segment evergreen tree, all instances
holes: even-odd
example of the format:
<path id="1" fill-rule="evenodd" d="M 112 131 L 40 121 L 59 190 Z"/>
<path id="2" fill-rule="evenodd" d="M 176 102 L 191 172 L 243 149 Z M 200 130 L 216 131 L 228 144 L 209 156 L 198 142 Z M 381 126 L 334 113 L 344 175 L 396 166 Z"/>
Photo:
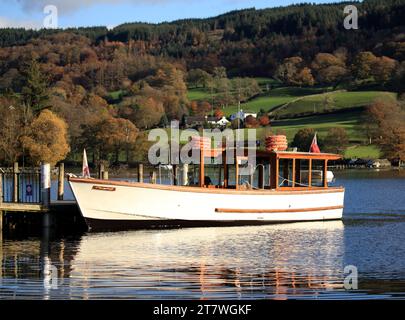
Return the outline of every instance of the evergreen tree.
<path id="1" fill-rule="evenodd" d="M 35 114 L 39 114 L 42 110 L 48 107 L 48 102 L 49 98 L 48 91 L 48 83 L 47 79 L 44 74 L 40 70 L 38 62 L 33 58 L 30 63 L 27 65 L 25 71 L 24 69 L 25 84 L 22 89 L 21 95 L 23 103 L 30 108 Z"/>

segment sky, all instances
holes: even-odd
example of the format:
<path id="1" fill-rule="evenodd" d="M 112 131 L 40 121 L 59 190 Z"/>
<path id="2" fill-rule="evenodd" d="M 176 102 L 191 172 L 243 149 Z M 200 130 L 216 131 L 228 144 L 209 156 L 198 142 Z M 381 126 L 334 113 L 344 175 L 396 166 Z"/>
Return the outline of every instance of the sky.
<path id="1" fill-rule="evenodd" d="M 20 27 L 37 29 L 45 26 L 55 26 L 55 22 L 59 28 L 90 26 L 106 26 L 110 28 L 126 22 L 145 22 L 156 23 L 187 18 L 204 18 L 211 17 L 234 10 L 254 7 L 258 9 L 289 5 L 302 2 L 321 3 L 339 2 L 335 0 L 314 0 L 308 1 L 292 0 L 0 0 L 0 28 L 9 27 Z M 44 13 L 44 8 L 50 5 L 56 6 L 57 12 L 57 19 L 53 19 L 55 11 L 51 8 Z"/>

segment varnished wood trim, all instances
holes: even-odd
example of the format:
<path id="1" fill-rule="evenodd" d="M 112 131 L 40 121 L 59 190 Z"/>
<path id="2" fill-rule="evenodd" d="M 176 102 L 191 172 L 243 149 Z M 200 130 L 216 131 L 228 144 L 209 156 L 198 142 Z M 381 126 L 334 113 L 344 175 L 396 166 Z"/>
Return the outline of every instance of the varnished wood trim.
<path id="1" fill-rule="evenodd" d="M 302 190 L 289 190 L 292 188 L 287 188 L 287 190 L 246 190 L 224 189 L 222 188 L 214 189 L 185 186 L 177 186 L 153 184 L 145 183 L 131 182 L 108 180 L 94 179 L 74 178 L 70 177 L 69 182 L 83 183 L 97 185 L 105 185 L 116 186 L 131 187 L 162 190 L 181 192 L 206 193 L 226 194 L 255 195 L 280 195 L 303 194 L 337 193 L 344 192 L 344 187 L 322 188 L 313 187 L 311 188 L 305 188 Z"/>
<path id="2" fill-rule="evenodd" d="M 108 191 L 116 191 L 116 188 L 115 187 L 111 187 L 97 186 L 93 186 L 92 188 L 93 190 Z"/>
<path id="3" fill-rule="evenodd" d="M 215 211 L 219 213 L 289 213 L 302 212 L 323 211 L 330 210 L 343 209 L 343 206 L 330 206 L 326 207 L 307 208 L 287 209 L 242 209 L 220 208 L 216 208 Z"/>

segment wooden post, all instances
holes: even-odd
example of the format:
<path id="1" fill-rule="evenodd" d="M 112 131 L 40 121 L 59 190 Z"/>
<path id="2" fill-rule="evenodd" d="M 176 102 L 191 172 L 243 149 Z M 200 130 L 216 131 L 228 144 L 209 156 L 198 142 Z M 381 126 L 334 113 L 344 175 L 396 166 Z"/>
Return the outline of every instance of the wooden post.
<path id="1" fill-rule="evenodd" d="M 3 176 L 1 172 L 0 175 L 0 207 L 1 209 L 1 204 L 3 201 L 3 182 L 2 184 Z"/>
<path id="2" fill-rule="evenodd" d="M 2 237 L 3 221 L 3 211 L 1 209 L 2 204 L 3 200 L 2 182 L 2 177 L 3 179 L 2 173 L 0 173 L 0 238 Z M 2 260 L 2 256 L 0 256 L 0 264 Z M 2 242 L 0 245 L 0 250 L 2 247 Z M 0 270 L 0 278 L 1 276 L 1 268 Z"/>
<path id="3" fill-rule="evenodd" d="M 296 183 L 296 159 L 293 159 L 292 168 L 292 187 L 295 187 Z"/>
<path id="4" fill-rule="evenodd" d="M 109 176 L 108 171 L 103 171 L 102 174 L 102 179 L 104 180 L 108 180 L 109 178 Z"/>
<path id="5" fill-rule="evenodd" d="M 104 164 L 100 163 L 99 167 L 98 178 L 101 179 L 102 179 L 104 168 Z"/>
<path id="6" fill-rule="evenodd" d="M 278 159 L 276 154 L 273 153 L 270 159 L 270 165 L 269 169 L 270 179 L 270 185 L 271 189 L 275 189 L 279 188 L 279 159 Z"/>
<path id="7" fill-rule="evenodd" d="M 323 175 L 323 187 L 326 188 L 328 187 L 327 176 L 328 160 L 324 160 Z"/>
<path id="8" fill-rule="evenodd" d="M 19 198 L 19 185 L 18 181 L 19 169 L 18 162 L 15 162 L 13 168 L 13 202 L 18 202 Z"/>
<path id="9" fill-rule="evenodd" d="M 64 196 L 64 175 L 65 177 L 64 170 L 64 163 L 60 163 L 59 165 L 58 178 L 58 197 L 57 195 L 58 200 L 63 200 Z"/>
<path id="10" fill-rule="evenodd" d="M 223 162 L 224 170 L 224 188 L 228 188 L 229 180 L 229 171 L 227 161 L 226 151 L 224 151 L 223 154 L 223 158 L 224 164 Z"/>
<path id="11" fill-rule="evenodd" d="M 205 175 L 204 168 L 205 164 L 204 160 L 204 148 L 203 144 L 201 144 L 200 153 L 200 164 L 199 181 L 199 185 L 200 187 L 204 187 L 205 183 Z"/>
<path id="12" fill-rule="evenodd" d="M 151 173 L 151 182 L 152 184 L 156 184 L 156 171 L 153 170 Z"/>
<path id="13" fill-rule="evenodd" d="M 309 159 L 308 177 L 308 186 L 311 187 L 312 183 L 312 159 Z"/>
<path id="14" fill-rule="evenodd" d="M 45 209 L 49 209 L 50 203 L 51 180 L 50 164 L 44 162 L 41 166 L 41 187 L 42 205 Z M 51 216 L 49 212 L 45 212 L 43 218 L 43 228 L 47 228 L 51 227 Z"/>
<path id="15" fill-rule="evenodd" d="M 189 165 L 186 163 L 183 164 L 182 177 L 182 185 L 186 186 L 187 184 L 188 186 L 188 179 Z"/>
<path id="16" fill-rule="evenodd" d="M 178 185 L 178 167 L 177 165 L 174 165 L 172 166 L 173 170 L 172 172 L 173 176 L 173 185 Z"/>
<path id="17" fill-rule="evenodd" d="M 235 186 L 237 190 L 239 187 L 239 161 L 238 163 L 239 159 L 238 156 L 235 156 L 236 161 L 235 162 Z"/>
<path id="18" fill-rule="evenodd" d="M 260 189 L 264 189 L 264 166 L 263 164 L 259 164 L 258 169 L 258 188 Z"/>
<path id="19" fill-rule="evenodd" d="M 254 167 L 249 165 L 249 170 L 251 171 L 249 175 L 249 184 L 253 187 L 254 180 L 255 176 L 255 169 Z"/>
<path id="20" fill-rule="evenodd" d="M 143 168 L 143 164 L 139 163 L 141 164 L 138 164 L 138 181 L 139 183 L 143 183 L 143 172 L 144 174 Z"/>

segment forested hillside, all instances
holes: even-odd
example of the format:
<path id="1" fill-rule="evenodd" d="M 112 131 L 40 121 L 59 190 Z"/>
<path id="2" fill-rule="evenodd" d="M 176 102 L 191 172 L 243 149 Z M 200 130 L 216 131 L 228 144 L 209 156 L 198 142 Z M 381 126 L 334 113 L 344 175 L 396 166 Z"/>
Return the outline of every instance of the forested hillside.
<path id="1" fill-rule="evenodd" d="M 129 44 L 132 50 L 153 55 L 162 55 L 185 60 L 189 69 L 201 68 L 211 73 L 216 66 L 226 66 L 229 75 L 272 76 L 279 62 L 287 57 L 300 56 L 309 61 L 319 52 L 332 52 L 342 47 L 348 50 L 349 60 L 360 51 L 371 51 L 377 55 L 384 55 L 397 60 L 404 60 L 404 33 L 405 0 L 368 0 L 356 4 L 359 11 L 359 30 L 346 31 L 343 26 L 343 7 L 349 3 L 317 5 L 305 4 L 261 10 L 249 9 L 232 12 L 213 18 L 184 20 L 158 24 L 128 23 L 119 26 L 110 31 L 103 27 L 66 30 L 89 38 L 94 45 L 104 41 L 117 41 Z M 61 31 L 42 30 L 38 31 L 27 31 L 21 30 L 1 30 L 0 35 L 0 43 L 2 47 L 25 44 L 34 38 Z"/>
<path id="2" fill-rule="evenodd" d="M 306 115 L 313 110 L 331 110 L 362 106 L 371 101 L 355 95 L 341 93 L 325 96 L 320 95 L 304 99 L 291 93 L 296 91 L 321 94 L 327 91 L 355 91 L 364 90 L 405 92 L 405 0 L 369 0 L 356 4 L 359 11 L 359 30 L 345 30 L 343 24 L 345 3 L 319 5 L 305 4 L 259 10 L 252 9 L 230 12 L 214 18 L 184 20 L 158 24 L 127 23 L 110 30 L 105 27 L 52 30 L 0 29 L 0 134 L 4 137 L 0 143 L 0 161 L 9 163 L 26 154 L 45 154 L 44 146 L 31 146 L 36 141 L 45 140 L 53 137 L 36 137 L 31 126 L 45 108 L 52 111 L 42 116 L 39 123 L 50 121 L 56 125 L 60 119 L 67 124 L 64 135 L 69 146 L 60 152 L 60 158 L 79 152 L 85 145 L 96 160 L 113 155 L 116 162 L 124 151 L 128 161 L 138 154 L 131 151 L 145 147 L 144 131 L 158 126 L 163 127 L 172 119 L 182 120 L 187 115 L 228 114 L 235 111 L 238 101 L 254 106 L 264 115 L 282 117 Z M 261 86 L 259 77 L 273 78 Z"/>

